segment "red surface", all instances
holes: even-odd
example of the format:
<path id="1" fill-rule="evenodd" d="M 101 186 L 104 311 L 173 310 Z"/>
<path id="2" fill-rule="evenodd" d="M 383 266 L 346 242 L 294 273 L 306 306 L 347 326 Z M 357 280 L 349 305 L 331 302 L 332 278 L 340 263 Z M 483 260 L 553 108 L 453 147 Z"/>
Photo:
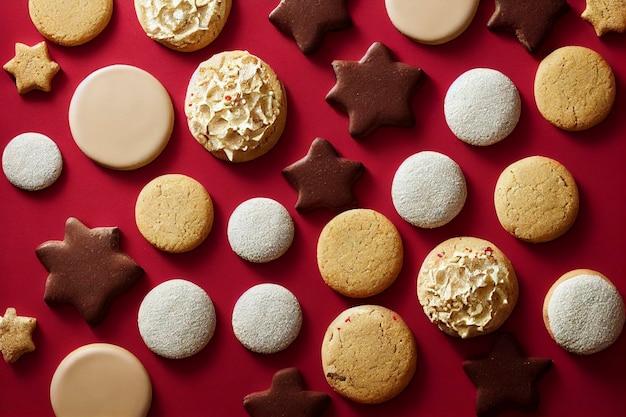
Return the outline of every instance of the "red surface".
<path id="1" fill-rule="evenodd" d="M 130 349 L 144 364 L 152 378 L 154 395 L 150 416 L 246 416 L 240 401 L 250 392 L 266 389 L 275 370 L 298 366 L 311 390 L 330 392 L 322 374 L 319 349 L 326 326 L 343 309 L 363 302 L 380 304 L 399 312 L 415 333 L 419 349 L 419 367 L 413 381 L 398 398 L 378 406 L 357 405 L 331 392 L 333 402 L 324 416 L 474 416 L 475 390 L 461 368 L 462 359 L 487 354 L 493 336 L 464 341 L 447 337 L 428 321 L 416 299 L 416 275 L 424 255 L 441 240 L 458 235 L 473 235 L 490 240 L 508 254 L 520 280 L 520 301 L 504 328 L 514 333 L 528 355 L 553 358 L 555 366 L 540 380 L 541 403 L 536 416 L 626 416 L 626 336 L 609 349 L 587 358 L 568 354 L 550 340 L 541 318 L 542 299 L 554 280 L 573 268 L 592 268 L 604 273 L 626 294 L 623 258 L 626 141 L 624 137 L 626 35 L 612 34 L 598 40 L 591 25 L 579 18 L 585 1 L 571 0 L 572 10 L 559 21 L 538 55 L 530 55 L 512 36 L 490 33 L 485 25 L 494 8 L 493 1 L 483 1 L 470 28 L 456 40 L 440 46 L 421 46 L 400 35 L 388 21 L 383 1 L 349 0 L 348 4 L 354 27 L 327 36 L 319 52 L 306 57 L 266 19 L 278 0 L 235 1 L 229 21 L 216 43 L 194 54 L 173 53 L 147 38 L 136 20 L 131 1 L 116 1 L 112 20 L 104 32 L 85 46 L 67 48 L 48 43 L 51 57 L 62 66 L 50 93 L 33 92 L 20 97 L 9 74 L 0 75 L 0 142 L 3 147 L 13 136 L 26 131 L 40 131 L 57 141 L 66 165 L 59 181 L 47 190 L 31 193 L 18 190 L 0 177 L 0 310 L 13 305 L 19 314 L 37 317 L 36 352 L 25 355 L 14 365 L 0 363 L 0 416 L 52 416 L 47 387 L 57 364 L 74 348 L 93 342 L 109 342 Z M 398 226 L 405 245 L 405 265 L 396 283 L 381 295 L 365 300 L 346 299 L 326 287 L 317 271 L 315 250 L 318 233 L 334 213 L 322 211 L 303 216 L 293 210 L 297 194 L 280 175 L 281 169 L 304 155 L 317 135 L 329 139 L 343 156 L 364 162 L 367 170 L 355 189 L 360 206 L 380 210 Z M 246 49 L 270 63 L 286 86 L 289 102 L 288 126 L 279 144 L 262 159 L 238 166 L 220 162 L 202 149 L 189 134 L 182 108 L 187 81 L 197 65 L 214 53 L 229 49 Z M 77 84 L 92 71 L 115 62 L 135 65 L 154 74 L 170 92 L 176 111 L 174 134 L 162 155 L 148 166 L 132 172 L 116 172 L 98 167 L 81 153 L 71 138 L 66 115 L 70 99 Z M 61 240 L 68 216 L 75 216 L 89 226 L 120 226 L 122 247 L 147 271 L 145 279 L 116 301 L 102 324 L 89 327 L 72 307 L 50 309 L 42 300 L 46 272 L 35 256 L 34 249 L 45 240 Z M 414 99 L 415 129 L 383 128 L 359 143 L 348 136 L 348 117 L 329 106 L 323 99 L 336 80 L 330 64 L 333 59 L 359 60 L 373 41 L 382 41 L 404 62 L 423 68 L 429 77 Z M 552 157 L 566 165 L 577 179 L 581 197 L 580 214 L 573 228 L 563 237 L 548 244 L 532 245 L 515 240 L 500 227 L 495 214 L 492 195 L 497 176 L 508 164 L 535 153 Z M 615 107 L 604 123 L 586 132 L 566 133 L 543 121 L 534 104 L 532 85 L 538 61 L 554 48 L 572 44 L 589 46 L 604 56 L 616 73 L 618 92 Z M 175 172 L 187 174 L 203 183 L 214 199 L 216 211 L 214 229 L 205 243 L 191 253 L 175 255 L 158 252 L 143 239 L 134 223 L 134 202 L 142 186 L 157 175 Z M 136 316 L 142 297 L 156 284 L 179 276 L 201 285 L 212 297 L 218 313 L 217 332 L 208 346 L 194 357 L 180 361 L 160 359 L 145 347 L 137 331 Z M 445 125 L 442 102 L 448 86 L 459 74 L 473 67 L 491 67 L 506 73 L 520 89 L 523 109 L 519 124 L 509 139 L 488 148 L 473 148 L 457 140 Z M 402 221 L 391 204 L 390 187 L 395 168 L 408 156 L 422 150 L 442 151 L 457 161 L 466 175 L 469 195 L 462 213 L 448 225 L 434 230 L 419 230 Z M 301 302 L 305 317 L 300 337 L 284 352 L 264 357 L 245 350 L 233 336 L 229 318 L 236 300 L 248 287 L 263 282 L 276 282 L 292 290 Z M 230 250 L 225 233 L 228 216 L 241 201 L 258 196 L 272 197 L 291 211 L 297 228 L 294 244 L 284 257 L 267 265 L 252 265 L 241 260 Z M 15 41 L 33 45 L 43 39 L 29 20 L 26 1 L 7 0 L 0 6 L 0 62 L 11 60 Z M 514 411 L 503 416 L 523 415 Z"/>

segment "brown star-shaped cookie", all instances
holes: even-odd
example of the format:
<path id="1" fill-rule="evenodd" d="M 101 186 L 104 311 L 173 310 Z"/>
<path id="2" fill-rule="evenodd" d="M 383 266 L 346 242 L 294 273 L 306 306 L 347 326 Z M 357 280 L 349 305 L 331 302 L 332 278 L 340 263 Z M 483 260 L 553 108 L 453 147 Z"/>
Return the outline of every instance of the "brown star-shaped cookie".
<path id="1" fill-rule="evenodd" d="M 552 364 L 551 359 L 539 358 L 528 358 L 523 355 L 517 342 L 512 334 L 504 332 L 499 334 L 495 340 L 492 350 L 488 356 L 484 358 L 464 361 L 462 367 L 477 389 L 476 404 L 477 417 L 492 417 L 509 408 L 516 409 L 526 412 L 533 412 L 539 405 L 539 395 L 536 385 L 537 380 Z"/>
<path id="2" fill-rule="evenodd" d="M 295 207 L 298 212 L 305 213 L 321 208 L 327 208 L 331 210 L 338 211 L 354 207 L 356 203 L 356 199 L 353 194 L 352 189 L 353 184 L 361 177 L 365 169 L 361 162 L 350 160 L 340 157 L 333 146 L 326 139 L 316 138 L 312 143 L 306 156 L 282 170 L 283 177 L 298 191 L 298 197 Z"/>
<path id="3" fill-rule="evenodd" d="M 282 32 L 294 39 L 297 45 L 304 54 L 311 54 L 318 49 L 326 33 L 345 29 L 351 26 L 352 22 L 345 5 L 346 0 L 317 0 L 313 2 L 309 0 L 281 0 L 279 4 L 269 15 L 270 22 Z"/>
<path id="4" fill-rule="evenodd" d="M 336 84 L 329 92 L 326 97 L 327 102 L 349 115 L 349 133 L 354 138 L 359 139 L 367 136 L 380 126 L 412 127 L 415 122 L 411 106 L 411 100 L 421 85 L 425 76 L 423 70 L 395 60 L 393 54 L 384 44 L 377 42 L 372 44 L 361 60 L 357 62 L 336 60 L 332 63 L 336 76 Z"/>
<path id="5" fill-rule="evenodd" d="M 5 70 L 14 76 L 17 88 L 19 94 L 24 94 L 35 89 L 41 90 L 47 92 L 51 91 L 51 83 L 52 79 L 60 69 L 59 65 L 50 59 L 48 52 L 46 43 L 42 41 L 31 47 L 21 43 L 15 43 L 15 56 L 3 66 Z"/>
<path id="6" fill-rule="evenodd" d="M 313 417 L 318 416 L 323 412 L 330 402 L 330 396 L 324 392 L 307 391 L 300 372 L 295 368 L 286 368 L 275 373 L 272 379 L 271 387 L 265 391 L 249 394 L 244 398 L 243 403 L 245 409 L 251 417 L 276 417 L 280 416 L 297 417 Z"/>
<path id="7" fill-rule="evenodd" d="M 24 354 L 35 350 L 35 346 L 32 340 L 32 335 L 36 325 L 36 319 L 31 317 L 17 316 L 16 308 L 7 308 L 4 317 L 0 317 L 0 350 L 6 363 L 14 363 Z"/>
<path id="8" fill-rule="evenodd" d="M 610 32 L 616 32 L 621 33 L 626 31 L 626 1 L 622 0 L 587 0 L 585 9 L 581 15 L 582 19 L 590 23 L 594 28 L 598 37 Z"/>
<path id="9" fill-rule="evenodd" d="M 143 269 L 128 255 L 119 249 L 119 229 L 115 227 L 103 227 L 90 229 L 75 218 L 70 218 L 66 221 L 64 241 L 49 241 L 42 244 L 36 249 L 36 255 L 49 272 L 45 287 L 44 300 L 49 306 L 68 304 L 74 305 L 86 321 L 91 325 L 99 323 L 105 316 L 113 300 L 131 287 L 144 273 Z"/>
<path id="10" fill-rule="evenodd" d="M 536 52 L 540 47 L 551 31 L 556 20 L 568 11 L 570 7 L 566 0 L 495 0 L 495 11 L 486 25 L 491 31 L 498 32 L 505 32 L 515 35 L 519 42 L 531 53 Z"/>

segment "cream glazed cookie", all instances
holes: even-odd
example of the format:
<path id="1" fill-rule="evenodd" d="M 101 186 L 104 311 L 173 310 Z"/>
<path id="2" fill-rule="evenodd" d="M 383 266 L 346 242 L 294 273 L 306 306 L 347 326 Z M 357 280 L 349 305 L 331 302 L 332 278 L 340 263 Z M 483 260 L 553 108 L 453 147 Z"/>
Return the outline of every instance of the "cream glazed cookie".
<path id="1" fill-rule="evenodd" d="M 185 99 L 185 111 L 189 128 L 194 138 L 212 154 L 220 159 L 232 162 L 244 162 L 260 157 L 269 151 L 279 141 L 285 126 L 287 111 L 287 99 L 283 84 L 270 66 L 262 60 L 246 51 L 235 50 L 218 53 L 200 64 L 191 77 Z"/>
<path id="2" fill-rule="evenodd" d="M 570 352 L 582 355 L 594 354 L 607 348 L 613 344 L 621 334 L 625 320 L 625 311 L 623 298 L 610 280 L 604 275 L 596 271 L 588 269 L 578 269 L 566 273 L 557 280 L 548 291 L 543 304 L 543 315 L 544 323 L 550 335 L 558 345 Z"/>

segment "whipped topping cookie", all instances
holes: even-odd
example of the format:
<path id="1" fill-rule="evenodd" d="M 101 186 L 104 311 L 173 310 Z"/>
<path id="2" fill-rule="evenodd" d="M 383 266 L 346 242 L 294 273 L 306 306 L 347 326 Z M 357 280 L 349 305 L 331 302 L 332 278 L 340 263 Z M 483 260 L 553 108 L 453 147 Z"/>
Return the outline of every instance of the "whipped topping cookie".
<path id="1" fill-rule="evenodd" d="M 271 67 L 259 58 L 245 51 L 236 50 L 218 53 L 200 64 L 192 76 L 186 93 L 185 108 L 189 129 L 196 140 L 215 156 L 220 159 L 235 162 L 245 162 L 259 157 L 267 152 L 276 144 L 283 132 L 286 120 L 287 108 L 286 94 L 283 85 Z"/>
<path id="2" fill-rule="evenodd" d="M 503 324 L 513 310 L 518 298 L 518 285 L 516 275 L 512 265 L 506 256 L 493 244 L 485 240 L 474 237 L 457 237 L 446 240 L 435 247 L 425 258 L 418 274 L 417 283 L 418 298 L 426 315 L 440 330 L 449 335 L 464 338 L 469 338 L 493 332 Z"/>

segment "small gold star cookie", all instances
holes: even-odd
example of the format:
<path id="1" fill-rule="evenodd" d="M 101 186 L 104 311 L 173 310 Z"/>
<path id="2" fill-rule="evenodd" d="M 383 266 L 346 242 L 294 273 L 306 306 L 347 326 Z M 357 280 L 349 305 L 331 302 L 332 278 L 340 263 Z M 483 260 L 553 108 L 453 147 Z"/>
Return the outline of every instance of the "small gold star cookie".
<path id="1" fill-rule="evenodd" d="M 36 326 L 36 319 L 31 317 L 17 316 L 15 308 L 7 308 L 4 317 L 0 317 L 0 351 L 6 363 L 14 363 L 24 354 L 35 350 L 35 346 L 32 340 L 32 334 Z"/>
<path id="2" fill-rule="evenodd" d="M 626 0 L 587 0 L 585 9 L 582 13 L 581 18 L 591 24 L 594 28 L 598 37 L 610 32 L 617 32 L 621 33 L 626 31 Z"/>
<path id="3" fill-rule="evenodd" d="M 19 94 L 24 94 L 35 89 L 41 90 L 47 92 L 51 91 L 51 83 L 52 79 L 60 69 L 59 65 L 50 59 L 45 41 L 42 41 L 32 47 L 18 42 L 15 45 L 15 56 L 3 66 L 5 70 L 14 76 Z"/>

